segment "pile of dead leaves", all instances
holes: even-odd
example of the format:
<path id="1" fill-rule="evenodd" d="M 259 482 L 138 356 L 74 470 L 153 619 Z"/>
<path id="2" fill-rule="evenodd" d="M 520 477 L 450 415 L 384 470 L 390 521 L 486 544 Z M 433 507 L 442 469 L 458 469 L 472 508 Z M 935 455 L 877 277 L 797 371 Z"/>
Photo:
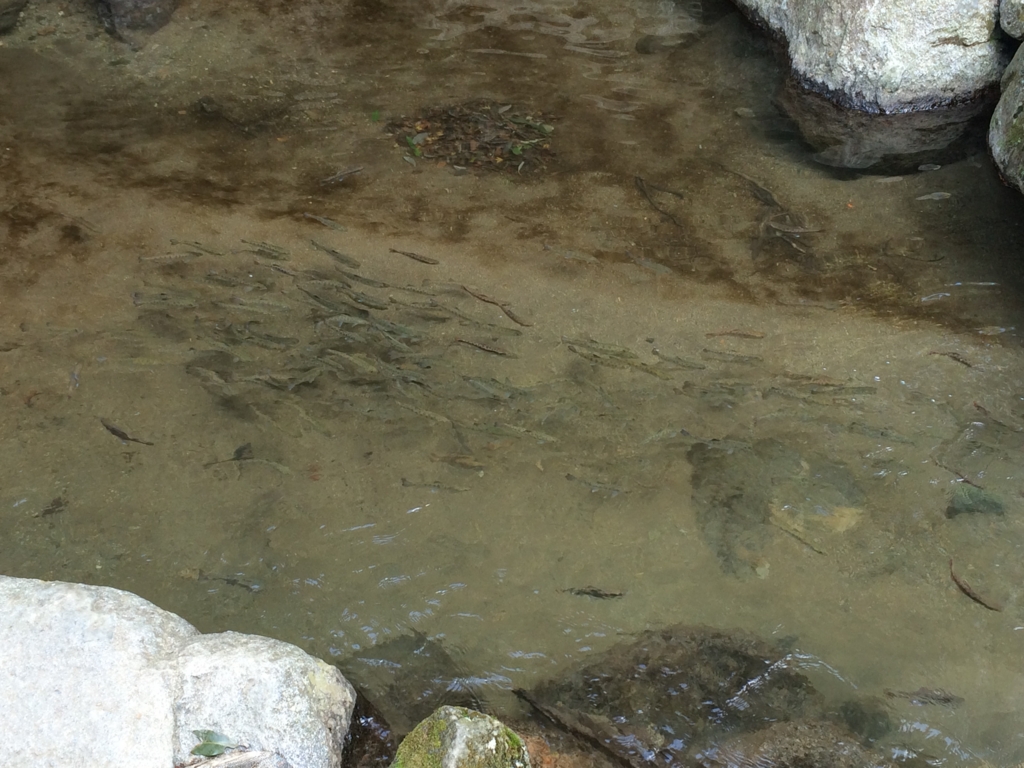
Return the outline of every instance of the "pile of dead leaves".
<path id="1" fill-rule="evenodd" d="M 405 157 L 414 164 L 417 158 L 456 168 L 502 170 L 523 174 L 544 170 L 555 156 L 550 142 L 554 130 L 550 116 L 518 109 L 514 106 L 484 99 L 456 105 L 430 109 L 412 118 L 403 117 L 388 124 L 385 129 L 396 138 L 396 144 L 405 150 Z"/>

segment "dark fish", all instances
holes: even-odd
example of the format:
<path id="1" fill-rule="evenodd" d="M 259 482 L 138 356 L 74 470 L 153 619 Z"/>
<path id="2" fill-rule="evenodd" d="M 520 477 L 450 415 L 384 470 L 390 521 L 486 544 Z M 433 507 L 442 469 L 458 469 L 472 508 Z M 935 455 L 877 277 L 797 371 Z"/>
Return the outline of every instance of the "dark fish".
<path id="1" fill-rule="evenodd" d="M 105 429 L 120 440 L 128 442 L 133 442 L 150 446 L 154 445 L 154 443 L 129 436 L 125 431 L 103 418 L 100 419 L 100 420 Z"/>
<path id="2" fill-rule="evenodd" d="M 218 464 L 230 462 L 239 462 L 254 459 L 254 454 L 251 443 L 246 443 L 236 448 L 231 458 L 209 462 L 203 465 L 205 469 Z"/>
<path id="3" fill-rule="evenodd" d="M 905 699 L 917 706 L 930 705 L 942 705 L 954 707 L 964 702 L 963 698 L 942 689 L 932 689 L 923 687 L 913 691 L 902 691 L 886 689 L 884 692 L 886 697 L 892 699 Z"/>
<path id="4" fill-rule="evenodd" d="M 500 356 L 509 357 L 516 357 L 511 353 L 498 347 L 475 341 L 461 338 L 457 338 L 453 341 L 466 345 L 467 345 L 488 353 Z"/>
<path id="5" fill-rule="evenodd" d="M 322 251 L 332 257 L 335 261 L 344 266 L 355 269 L 360 267 L 360 262 L 353 258 L 334 249 L 319 243 L 314 240 L 310 240 L 311 244 L 317 249 Z"/>
<path id="6" fill-rule="evenodd" d="M 411 252 L 390 248 L 390 252 L 402 255 L 419 262 L 430 265 L 435 265 L 440 264 L 439 260 L 412 252 Z"/>
<path id="7" fill-rule="evenodd" d="M 45 517 L 58 514 L 67 510 L 67 501 L 61 497 L 56 497 L 35 517 Z"/>
<path id="8" fill-rule="evenodd" d="M 316 221 L 327 227 L 336 231 L 346 231 L 346 227 L 328 218 L 316 215 L 308 212 L 304 212 L 303 217 Z"/>
<path id="9" fill-rule="evenodd" d="M 600 599 L 613 599 L 623 597 L 625 592 L 610 592 L 591 586 L 586 586 L 581 588 L 571 588 L 560 590 L 561 592 L 570 594 L 576 596 L 585 596 Z"/>
<path id="10" fill-rule="evenodd" d="M 928 355 L 945 356 L 969 368 L 974 366 L 969 361 L 956 352 L 948 351 L 930 351 Z"/>
<path id="11" fill-rule="evenodd" d="M 461 287 L 468 293 L 482 302 L 488 303 L 498 307 L 507 317 L 520 326 L 528 327 L 533 324 L 526 321 L 521 318 L 512 311 L 509 304 L 484 294 L 475 291 L 464 285 Z"/>

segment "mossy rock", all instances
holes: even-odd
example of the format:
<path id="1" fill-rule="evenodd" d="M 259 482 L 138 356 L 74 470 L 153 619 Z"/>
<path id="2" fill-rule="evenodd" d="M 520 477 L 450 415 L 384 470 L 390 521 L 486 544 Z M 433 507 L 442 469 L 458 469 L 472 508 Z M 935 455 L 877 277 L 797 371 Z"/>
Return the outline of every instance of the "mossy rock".
<path id="1" fill-rule="evenodd" d="M 522 739 L 498 720 L 478 712 L 460 707 L 444 706 L 416 726 L 400 745 L 391 768 L 530 768 L 529 757 Z"/>
<path id="2" fill-rule="evenodd" d="M 1002 516 L 1006 510 L 1000 499 L 982 488 L 965 483 L 961 483 L 956 486 L 946 510 L 946 517 L 951 519 L 961 514 L 984 514 Z"/>

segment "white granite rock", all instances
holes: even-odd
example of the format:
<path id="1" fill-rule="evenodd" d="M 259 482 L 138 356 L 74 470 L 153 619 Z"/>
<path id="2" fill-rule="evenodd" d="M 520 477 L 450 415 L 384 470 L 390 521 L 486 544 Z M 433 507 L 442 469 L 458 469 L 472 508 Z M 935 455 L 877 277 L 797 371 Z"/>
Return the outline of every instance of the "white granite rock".
<path id="1" fill-rule="evenodd" d="M 290 645 L 265 638 L 237 634 L 201 635 L 192 625 L 133 594 L 114 589 L 0 576 L 0 759 L 2 768 L 103 768 L 130 764 L 135 768 L 166 768 L 187 758 L 189 751 L 197 742 L 191 730 L 216 730 L 247 746 L 280 754 L 295 768 L 335 768 L 340 765 L 343 739 L 349 726 L 355 693 L 337 670 Z"/>
<path id="2" fill-rule="evenodd" d="M 846 106 L 869 111 L 894 112 L 935 107 L 971 97 L 995 86 L 1008 62 L 1009 54 L 997 37 L 998 0 L 907 0 L 897 3 L 886 0 L 737 0 L 737 4 L 785 40 L 795 74 L 813 89 Z"/>

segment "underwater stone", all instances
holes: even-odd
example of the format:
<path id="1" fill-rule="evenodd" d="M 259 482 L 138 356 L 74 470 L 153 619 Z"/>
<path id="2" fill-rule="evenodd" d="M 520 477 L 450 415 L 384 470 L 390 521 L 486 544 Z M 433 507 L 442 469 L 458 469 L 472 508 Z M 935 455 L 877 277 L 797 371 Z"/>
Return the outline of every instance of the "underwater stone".
<path id="1" fill-rule="evenodd" d="M 981 488 L 964 483 L 956 486 L 946 510 L 946 518 L 953 518 L 961 514 L 980 514 L 1003 515 L 1005 511 L 1003 503 L 995 496 Z"/>
<path id="2" fill-rule="evenodd" d="M 178 4 L 178 0 L 99 0 L 102 16 L 106 11 L 118 33 L 130 30 L 144 30 L 153 31 L 165 25 L 170 19 Z"/>
<path id="3" fill-rule="evenodd" d="M 1021 46 L 1003 75 L 1001 83 L 1001 96 L 991 120 L 989 131 L 989 143 L 992 155 L 1002 178 L 1024 193 L 1024 46 Z"/>

